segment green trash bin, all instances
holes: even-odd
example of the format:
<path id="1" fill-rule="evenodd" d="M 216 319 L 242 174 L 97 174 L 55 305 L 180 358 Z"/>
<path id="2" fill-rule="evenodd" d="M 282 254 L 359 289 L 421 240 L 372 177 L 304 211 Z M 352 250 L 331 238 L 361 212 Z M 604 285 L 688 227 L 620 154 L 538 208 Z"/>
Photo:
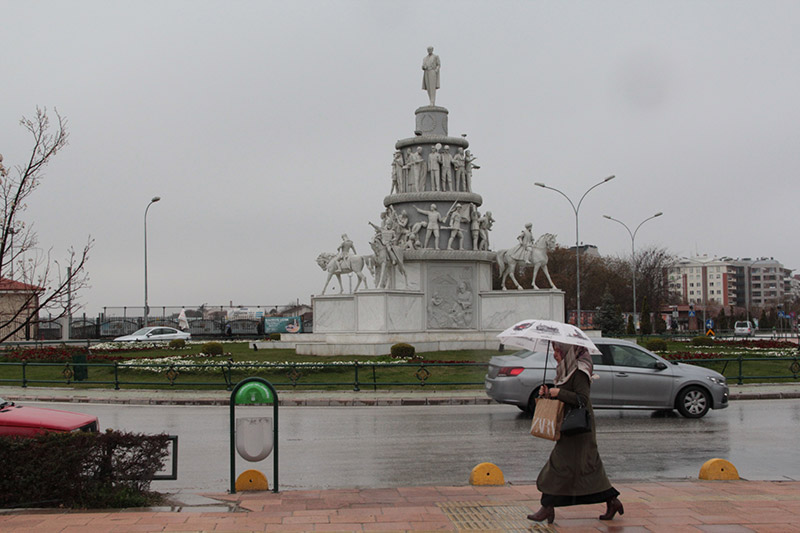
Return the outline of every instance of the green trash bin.
<path id="1" fill-rule="evenodd" d="M 73 370 L 73 381 L 84 381 L 88 379 L 87 354 L 76 354 L 72 356 Z"/>

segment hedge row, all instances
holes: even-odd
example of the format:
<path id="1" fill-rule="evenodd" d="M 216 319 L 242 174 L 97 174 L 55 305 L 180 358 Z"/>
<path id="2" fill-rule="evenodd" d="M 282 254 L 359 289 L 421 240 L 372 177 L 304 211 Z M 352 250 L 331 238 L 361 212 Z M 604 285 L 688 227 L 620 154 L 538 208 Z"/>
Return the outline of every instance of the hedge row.
<path id="1" fill-rule="evenodd" d="M 168 454 L 169 440 L 167 435 L 145 435 L 108 430 L 104 433 L 48 433 L 29 438 L 0 436 L 0 508 L 29 507 L 49 507 L 62 506 L 76 508 L 131 507 L 154 504 L 160 496 L 149 491 L 153 476 L 162 469 Z"/>

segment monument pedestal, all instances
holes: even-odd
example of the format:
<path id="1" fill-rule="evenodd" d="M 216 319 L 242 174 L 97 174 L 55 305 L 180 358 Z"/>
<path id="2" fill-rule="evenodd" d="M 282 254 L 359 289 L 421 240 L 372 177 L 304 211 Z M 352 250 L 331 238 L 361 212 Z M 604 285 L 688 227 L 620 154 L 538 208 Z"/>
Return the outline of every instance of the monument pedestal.
<path id="1" fill-rule="evenodd" d="M 364 290 L 351 294 L 317 296 L 312 298 L 314 314 L 314 334 L 284 334 L 281 341 L 254 342 L 254 347 L 260 349 L 291 348 L 301 355 L 335 356 L 342 355 L 385 355 L 391 353 L 391 345 L 402 342 L 413 345 L 417 352 L 478 349 L 495 350 L 500 346 L 496 335 L 511 325 L 523 319 L 562 319 L 564 315 L 564 292 L 559 290 L 492 291 L 490 286 L 480 291 L 474 299 L 471 311 L 463 313 L 451 307 L 458 302 L 446 290 L 450 274 L 440 272 L 453 266 L 442 263 L 419 263 L 409 274 L 410 280 L 430 279 L 429 287 L 439 287 L 442 291 L 441 302 L 435 305 L 433 293 L 416 288 L 387 290 L 379 289 Z M 484 265 L 489 275 L 483 280 L 489 285 L 491 281 L 489 265 Z M 455 268 L 469 271 L 469 266 L 461 265 Z M 426 285 L 417 281 L 414 285 Z"/>

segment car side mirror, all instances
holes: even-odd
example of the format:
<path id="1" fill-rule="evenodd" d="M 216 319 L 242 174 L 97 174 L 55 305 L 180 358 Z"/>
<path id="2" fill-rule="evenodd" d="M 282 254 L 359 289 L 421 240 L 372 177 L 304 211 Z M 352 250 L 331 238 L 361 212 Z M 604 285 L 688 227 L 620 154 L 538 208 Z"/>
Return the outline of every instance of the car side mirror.
<path id="1" fill-rule="evenodd" d="M 658 361 L 657 363 L 656 361 L 654 368 L 659 371 L 664 370 L 669 367 L 666 364 L 660 361 Z"/>

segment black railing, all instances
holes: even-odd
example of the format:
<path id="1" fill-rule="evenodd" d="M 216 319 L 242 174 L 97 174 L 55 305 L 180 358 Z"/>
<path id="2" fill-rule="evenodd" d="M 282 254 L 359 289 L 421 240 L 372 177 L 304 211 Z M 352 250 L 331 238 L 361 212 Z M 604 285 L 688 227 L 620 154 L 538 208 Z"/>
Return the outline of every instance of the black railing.
<path id="1" fill-rule="evenodd" d="M 332 363 L 191 363 L 145 364 L 128 362 L 100 363 L 0 362 L 0 376 L 15 374 L 5 369 L 17 369 L 16 376 L 0 377 L 1 384 L 28 386 L 78 385 L 95 386 L 113 386 L 117 391 L 124 386 L 175 388 L 177 384 L 181 387 L 205 387 L 231 389 L 241 378 L 254 375 L 267 376 L 273 385 L 288 388 L 309 387 L 342 389 L 344 386 L 358 392 L 364 387 L 373 389 L 409 386 L 483 386 L 483 379 L 488 363 L 462 362 L 439 363 L 435 362 L 406 363 L 354 362 Z M 463 368 L 462 376 L 453 378 L 457 368 Z M 201 381 L 196 378 L 206 374 L 210 379 Z M 328 374 L 331 379 L 321 379 L 322 374 Z M 161 379 L 146 379 L 152 375 Z M 480 368 L 478 373 L 472 368 Z"/>
<path id="2" fill-rule="evenodd" d="M 0 383 L 25 387 L 71 385 L 94 386 L 112 386 L 116 391 L 124 387 L 162 388 L 204 387 L 229 390 L 244 377 L 255 375 L 266 377 L 274 385 L 285 389 L 312 388 L 350 389 L 355 390 L 400 387 L 448 386 L 455 387 L 473 387 L 482 385 L 488 363 L 464 362 L 411 362 L 403 363 L 381 362 L 301 363 L 238 363 L 230 361 L 222 363 L 141 363 L 131 360 L 125 362 L 103 363 L 63 362 L 0 362 Z M 789 356 L 683 359 L 678 361 L 712 368 L 720 372 L 731 382 L 800 381 L 800 355 Z"/>

